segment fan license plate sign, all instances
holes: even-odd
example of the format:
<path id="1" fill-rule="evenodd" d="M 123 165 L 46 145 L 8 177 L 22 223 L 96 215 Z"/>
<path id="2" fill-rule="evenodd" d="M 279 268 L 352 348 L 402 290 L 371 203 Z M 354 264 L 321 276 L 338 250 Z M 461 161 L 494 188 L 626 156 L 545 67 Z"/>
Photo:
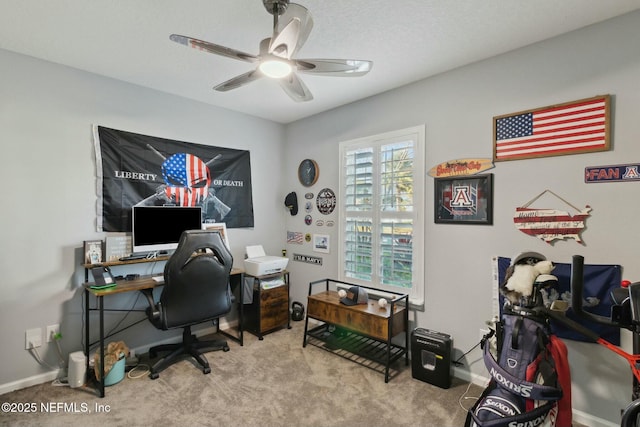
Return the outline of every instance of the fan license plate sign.
<path id="1" fill-rule="evenodd" d="M 640 181 L 640 164 L 624 164 L 622 165 L 615 165 L 586 167 L 585 170 L 585 183 L 611 182 L 634 181 Z"/>

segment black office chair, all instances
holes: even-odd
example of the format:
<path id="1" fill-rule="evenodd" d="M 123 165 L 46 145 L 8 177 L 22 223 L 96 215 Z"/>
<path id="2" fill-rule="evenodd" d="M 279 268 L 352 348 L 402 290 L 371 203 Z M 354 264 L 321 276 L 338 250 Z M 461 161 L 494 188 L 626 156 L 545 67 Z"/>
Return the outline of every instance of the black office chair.
<path id="1" fill-rule="evenodd" d="M 155 327 L 162 330 L 183 328 L 183 339 L 181 343 L 155 346 L 149 349 L 150 358 L 155 358 L 159 352 L 170 351 L 168 355 L 158 361 L 151 369 L 150 378 L 155 379 L 159 377 L 159 372 L 186 355 L 192 356 L 201 365 L 204 375 L 211 372 L 208 362 L 203 353 L 209 351 L 220 350 L 229 351 L 226 340 L 199 341 L 191 332 L 191 326 L 205 322 L 214 321 L 228 313 L 232 306 L 232 298 L 229 280 L 233 259 L 218 231 L 192 230 L 183 232 L 176 250 L 166 263 L 164 271 L 164 285 L 158 302 L 154 303 L 151 291 L 146 293 L 150 305 L 147 309 L 148 318 Z"/>

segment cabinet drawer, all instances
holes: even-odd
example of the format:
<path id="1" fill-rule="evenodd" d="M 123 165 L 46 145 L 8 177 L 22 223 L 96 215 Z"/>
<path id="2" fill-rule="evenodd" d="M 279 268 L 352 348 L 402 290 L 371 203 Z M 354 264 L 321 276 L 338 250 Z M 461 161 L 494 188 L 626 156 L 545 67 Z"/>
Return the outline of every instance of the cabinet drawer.
<path id="1" fill-rule="evenodd" d="M 287 305 L 282 305 L 278 307 L 273 307 L 273 309 L 268 311 L 263 311 L 263 314 L 260 320 L 260 331 L 267 331 L 287 324 L 288 320 L 288 309 Z"/>
<path id="2" fill-rule="evenodd" d="M 289 314 L 288 305 L 288 286 L 286 285 L 261 291 L 260 300 L 260 309 L 261 313 L 260 320 L 260 331 L 267 331 L 283 325 L 287 323 Z"/>
<path id="3" fill-rule="evenodd" d="M 261 308 L 265 308 L 283 303 L 283 304 L 288 305 L 288 285 L 285 285 L 270 289 L 263 289 L 260 293 L 260 300 Z"/>

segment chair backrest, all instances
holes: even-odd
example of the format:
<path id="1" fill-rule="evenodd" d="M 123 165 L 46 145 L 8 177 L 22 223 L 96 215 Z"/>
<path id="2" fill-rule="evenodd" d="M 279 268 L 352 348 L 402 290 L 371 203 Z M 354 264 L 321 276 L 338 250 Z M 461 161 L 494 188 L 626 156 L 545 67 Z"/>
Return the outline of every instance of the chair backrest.
<path id="1" fill-rule="evenodd" d="M 231 308 L 230 274 L 233 262 L 233 258 L 218 231 L 204 230 L 190 230 L 182 232 L 177 249 L 165 265 L 164 276 L 165 283 L 160 298 L 160 313 L 163 329 L 178 328 L 203 322 L 220 317 L 228 313 Z"/>

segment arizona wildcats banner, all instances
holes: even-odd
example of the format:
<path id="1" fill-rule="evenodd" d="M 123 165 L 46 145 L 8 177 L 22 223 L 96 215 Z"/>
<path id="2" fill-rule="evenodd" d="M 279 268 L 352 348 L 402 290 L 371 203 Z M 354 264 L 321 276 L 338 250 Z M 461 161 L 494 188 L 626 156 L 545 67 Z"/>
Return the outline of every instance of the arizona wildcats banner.
<path id="1" fill-rule="evenodd" d="M 98 202 L 97 231 L 114 232 L 131 231 L 131 210 L 133 206 L 202 206 L 203 222 L 211 223 L 224 222 L 228 228 L 254 227 L 250 159 L 249 151 L 217 147 L 171 140 L 127 132 L 94 125 L 94 140 L 96 157 Z"/>

